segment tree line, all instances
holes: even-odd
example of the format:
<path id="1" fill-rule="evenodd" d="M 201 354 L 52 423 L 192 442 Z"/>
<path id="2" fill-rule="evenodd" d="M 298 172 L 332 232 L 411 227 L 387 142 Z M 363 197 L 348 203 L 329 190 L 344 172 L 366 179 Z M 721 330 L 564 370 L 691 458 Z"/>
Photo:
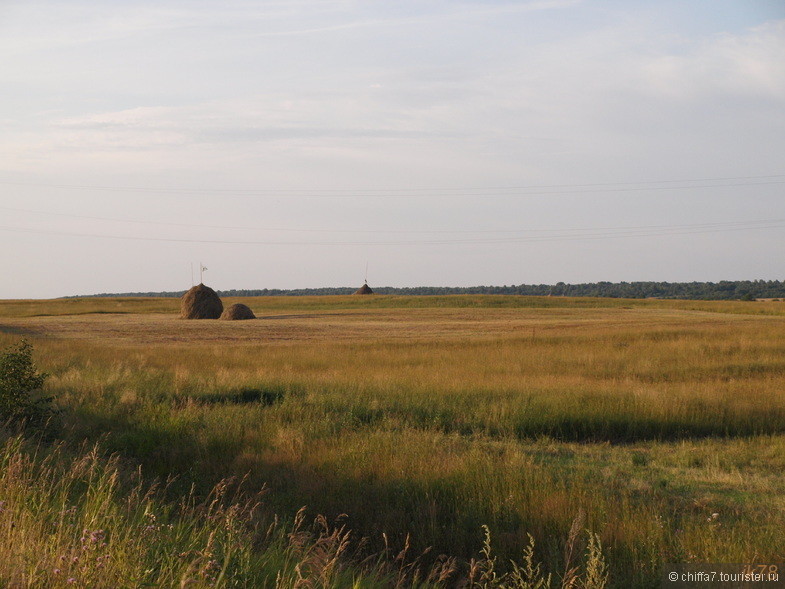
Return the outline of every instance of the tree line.
<path id="1" fill-rule="evenodd" d="M 555 284 L 454 287 L 423 286 L 419 287 L 373 287 L 374 292 L 378 294 L 407 295 L 495 294 L 508 295 L 589 297 L 686 299 L 703 300 L 726 300 L 785 299 L 785 282 L 777 280 L 755 280 L 749 281 L 691 282 L 603 282 L 572 284 L 561 282 Z M 356 287 L 323 287 L 319 288 L 289 289 L 234 289 L 217 291 L 220 297 L 348 295 L 355 292 Z M 88 296 L 105 297 L 127 296 L 132 297 L 181 297 L 185 291 L 160 292 L 105 293 Z"/>

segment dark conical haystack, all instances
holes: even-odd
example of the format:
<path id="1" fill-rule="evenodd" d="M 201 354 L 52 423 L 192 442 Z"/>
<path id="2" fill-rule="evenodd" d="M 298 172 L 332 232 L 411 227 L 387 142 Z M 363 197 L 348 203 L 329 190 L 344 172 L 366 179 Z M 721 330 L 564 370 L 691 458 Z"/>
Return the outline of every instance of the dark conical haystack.
<path id="1" fill-rule="evenodd" d="M 240 320 L 255 319 L 256 317 L 251 309 L 243 304 L 237 303 L 230 306 L 224 310 L 220 317 L 223 320 Z"/>
<path id="2" fill-rule="evenodd" d="M 374 294 L 373 290 L 369 287 L 367 283 L 364 284 L 364 285 L 357 290 L 354 294 L 359 295 L 367 295 Z"/>
<path id="3" fill-rule="evenodd" d="M 223 305 L 216 291 L 202 284 L 193 287 L 182 296 L 181 301 L 181 313 L 180 317 L 184 319 L 218 319 L 221 315 L 223 311 Z"/>

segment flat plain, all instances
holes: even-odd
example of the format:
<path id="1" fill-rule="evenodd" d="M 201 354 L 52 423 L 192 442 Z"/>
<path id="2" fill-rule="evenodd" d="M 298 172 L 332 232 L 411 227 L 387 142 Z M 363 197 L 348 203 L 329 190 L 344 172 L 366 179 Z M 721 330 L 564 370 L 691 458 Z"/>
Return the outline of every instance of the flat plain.
<path id="1" fill-rule="evenodd" d="M 249 321 L 180 321 L 177 299 L 67 299 L 52 301 L 0 301 L 0 344 L 7 346 L 24 337 L 33 344 L 40 368 L 50 374 L 46 389 L 62 410 L 62 439 L 72 446 L 90 442 L 140 468 L 147 479 L 171 480 L 166 491 L 173 499 L 192 490 L 205 494 L 225 477 L 244 477 L 245 488 L 264 491 L 263 509 L 290 518 L 301 508 L 347 526 L 371 554 L 410 543 L 412 552 L 451 555 L 466 561 L 479 554 L 485 525 L 502 560 L 519 558 L 530 533 L 535 541 L 537 559 L 557 576 L 566 569 L 565 544 L 575 521 L 600 537 L 612 587 L 658 587 L 660 566 L 666 562 L 785 562 L 785 303 L 583 299 L 500 296 L 374 297 L 266 297 L 224 300 L 248 304 L 259 318 Z"/>

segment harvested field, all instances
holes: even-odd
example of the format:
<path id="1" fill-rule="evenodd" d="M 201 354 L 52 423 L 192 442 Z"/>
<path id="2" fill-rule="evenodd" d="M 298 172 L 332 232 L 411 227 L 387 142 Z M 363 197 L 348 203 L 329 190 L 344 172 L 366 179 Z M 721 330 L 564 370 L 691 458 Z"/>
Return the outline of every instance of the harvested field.
<path id="1" fill-rule="evenodd" d="M 754 316 L 692 311 L 635 309 L 477 309 L 470 308 L 393 309 L 317 311 L 302 313 L 278 313 L 258 315 L 258 321 L 225 323 L 214 320 L 203 320 L 197 323 L 182 321 L 172 314 L 117 314 L 109 313 L 44 316 L 21 318 L 0 318 L 0 329 L 17 333 L 59 338 L 136 343 L 199 342 L 230 342 L 234 343 L 312 341 L 452 340 L 465 338 L 480 339 L 535 337 L 539 335 L 576 333 L 587 330 L 609 333 L 627 329 L 632 330 L 658 328 L 687 329 L 698 327 L 709 331 L 739 324 L 752 325 L 762 320 Z M 763 323 L 770 324 L 772 318 L 766 318 Z"/>

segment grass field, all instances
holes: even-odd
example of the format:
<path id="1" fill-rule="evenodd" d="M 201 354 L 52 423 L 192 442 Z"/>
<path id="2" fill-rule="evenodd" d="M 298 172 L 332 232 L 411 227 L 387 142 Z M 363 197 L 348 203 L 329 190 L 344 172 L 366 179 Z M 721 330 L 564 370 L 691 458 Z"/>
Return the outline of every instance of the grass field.
<path id="1" fill-rule="evenodd" d="M 51 301 L 0 301 L 0 342 L 4 347 L 26 337 L 35 347 L 37 364 L 50 375 L 46 388 L 63 410 L 56 435 L 71 449 L 93 444 L 131 469 L 138 464 L 146 481 L 171 479 L 160 501 L 176 501 L 183 496 L 204 497 L 225 477 L 243 477 L 246 490 L 264 490 L 261 512 L 291 519 L 302 506 L 369 539 L 355 556 L 401 550 L 409 538 L 412 555 L 432 547 L 423 564 L 444 553 L 459 559 L 453 581 L 466 572 L 460 566 L 479 556 L 486 525 L 502 569 L 509 558 L 519 559 L 532 534 L 536 557 L 557 579 L 567 568 L 565 549 L 574 520 L 600 537 L 612 587 L 659 587 L 659 569 L 663 562 L 785 562 L 785 303 L 578 299 L 493 296 L 377 297 L 292 297 L 243 299 L 260 319 L 243 322 L 177 320 L 177 299 L 74 299 Z M 345 583 L 332 576 L 326 587 Z"/>

